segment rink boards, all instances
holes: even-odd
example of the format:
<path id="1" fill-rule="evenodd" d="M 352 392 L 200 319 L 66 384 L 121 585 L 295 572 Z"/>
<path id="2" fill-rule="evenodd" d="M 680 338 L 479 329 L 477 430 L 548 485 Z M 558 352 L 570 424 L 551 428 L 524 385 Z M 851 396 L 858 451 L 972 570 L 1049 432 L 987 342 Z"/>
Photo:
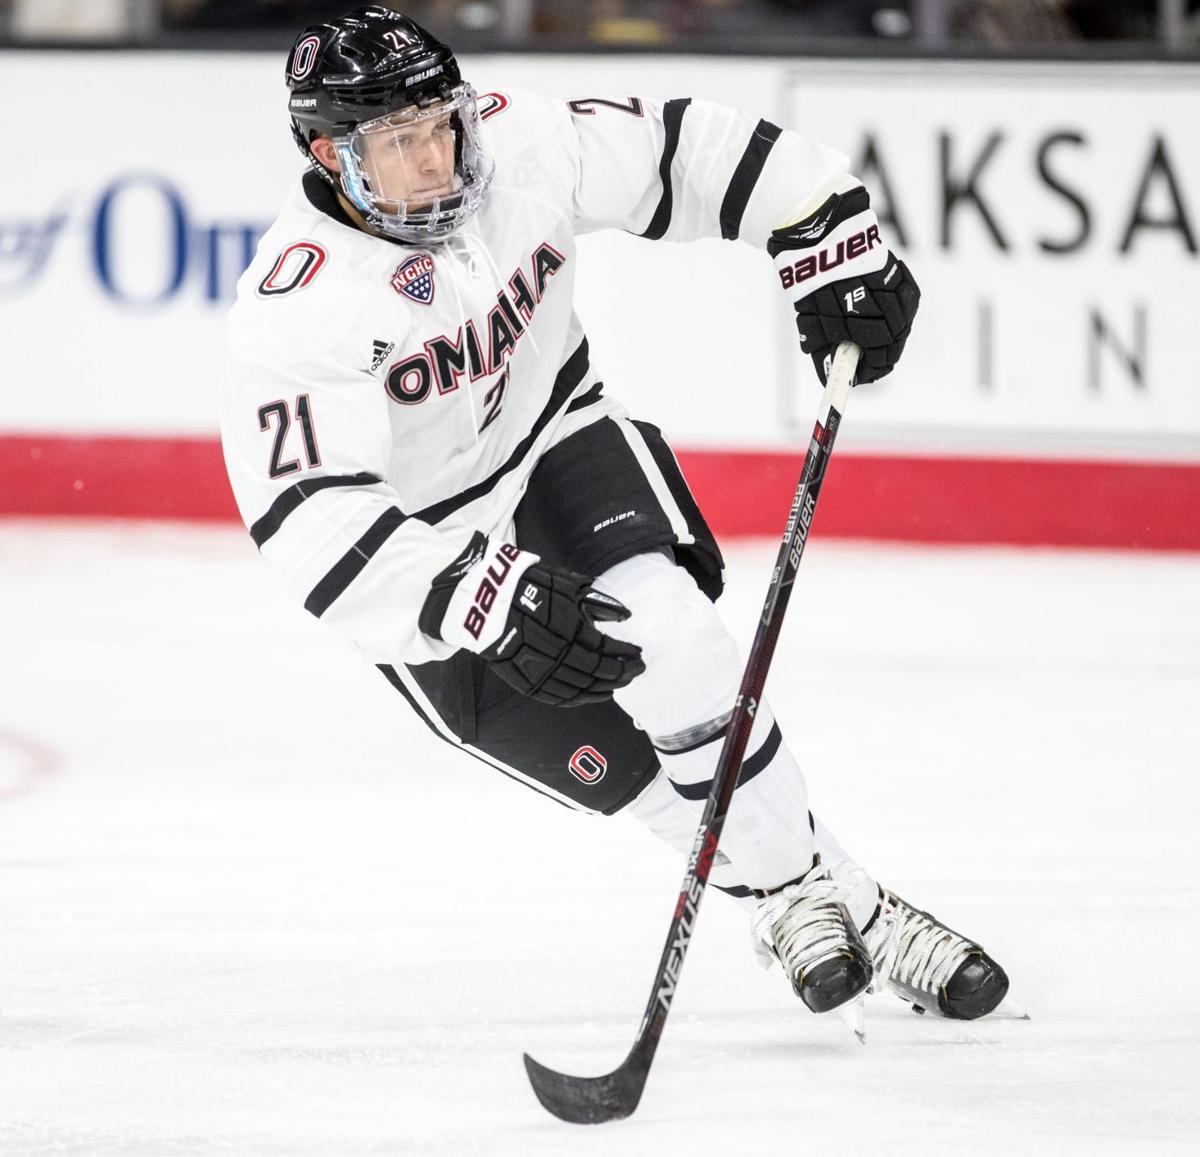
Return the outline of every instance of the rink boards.
<path id="1" fill-rule="evenodd" d="M 719 98 L 840 147 L 871 186 L 885 229 L 913 266 L 925 292 L 922 312 L 903 366 L 890 380 L 854 396 L 818 528 L 819 533 L 932 541 L 1200 548 L 1200 398 L 1194 366 L 1200 220 L 1200 157 L 1188 144 L 1200 111 L 1200 69 L 1186 65 L 1029 65 L 628 57 L 483 57 L 467 63 L 480 91 L 531 88 L 567 95 Z M 22 150 L 38 180 L 6 189 L 0 215 L 0 310 L 5 338 L 0 410 L 0 513 L 225 518 L 234 514 L 215 438 L 223 320 L 237 276 L 299 167 L 284 124 L 280 61 L 261 55 L 21 52 L 4 56 L 0 92 L 16 101 L 37 81 L 41 124 L 67 126 L 78 113 L 77 91 L 103 94 L 106 121 L 123 132 L 73 134 L 69 165 L 58 132 L 29 133 Z M 673 247 L 606 232 L 580 242 L 578 308 L 609 391 L 665 430 L 715 527 L 725 535 L 776 532 L 814 416 L 817 392 L 762 254 L 716 241 Z"/>

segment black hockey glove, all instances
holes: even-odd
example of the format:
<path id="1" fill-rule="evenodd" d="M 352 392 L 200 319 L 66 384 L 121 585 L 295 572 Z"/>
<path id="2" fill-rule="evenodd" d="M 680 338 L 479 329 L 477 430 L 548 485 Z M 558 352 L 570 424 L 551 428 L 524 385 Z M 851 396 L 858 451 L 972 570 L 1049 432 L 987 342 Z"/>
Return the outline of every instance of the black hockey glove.
<path id="1" fill-rule="evenodd" d="M 815 213 L 796 223 L 773 231 L 767 249 L 775 261 L 782 287 L 793 302 L 802 350 L 811 356 L 822 383 L 826 381 L 832 355 L 838 343 L 851 340 L 863 350 L 856 376 L 859 383 L 871 382 L 889 374 L 901 356 L 919 304 L 920 292 L 905 263 L 891 253 L 880 239 L 878 224 L 866 190 L 860 186 L 829 198 Z"/>
<path id="2" fill-rule="evenodd" d="M 492 549 L 478 532 L 466 552 L 435 580 L 419 619 L 422 632 L 477 653 L 494 666 L 495 672 L 524 695 L 551 705 L 571 706 L 602 701 L 644 671 L 640 648 L 605 636 L 593 624 L 599 621 L 625 621 L 630 612 L 617 600 L 594 590 L 586 576 L 540 563 L 540 557 L 505 543 Z"/>

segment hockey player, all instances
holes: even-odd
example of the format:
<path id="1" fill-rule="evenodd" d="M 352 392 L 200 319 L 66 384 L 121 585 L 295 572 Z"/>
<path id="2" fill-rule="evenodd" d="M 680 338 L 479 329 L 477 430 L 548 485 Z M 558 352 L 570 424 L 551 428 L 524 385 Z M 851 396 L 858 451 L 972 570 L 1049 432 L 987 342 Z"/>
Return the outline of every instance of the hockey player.
<path id="1" fill-rule="evenodd" d="M 448 48 L 399 12 L 368 5 L 299 35 L 285 65 L 293 135 L 309 164 L 241 280 L 230 321 L 230 369 L 223 404 L 223 440 L 232 487 L 254 541 L 306 609 L 354 642 L 439 737 L 562 803 L 608 815 L 625 809 L 684 854 L 690 846 L 711 781 L 743 666 L 713 603 L 722 590 L 722 557 L 662 435 L 607 394 L 572 306 L 577 234 L 614 227 L 654 241 L 720 237 L 766 250 L 820 377 L 837 341 L 861 346 L 860 383 L 887 375 L 903 352 L 920 296 L 906 265 L 886 248 L 866 191 L 837 152 L 789 131 L 705 101 L 583 98 L 566 102 L 510 91 L 477 96 Z M 760 956 L 780 960 L 797 995 L 816 1013 L 852 1004 L 876 981 L 923 1008 L 965 1019 L 990 1013 L 1008 988 L 1003 970 L 978 946 L 876 883 L 810 814 L 805 782 L 771 709 L 760 705 L 711 882 L 746 903 Z"/>

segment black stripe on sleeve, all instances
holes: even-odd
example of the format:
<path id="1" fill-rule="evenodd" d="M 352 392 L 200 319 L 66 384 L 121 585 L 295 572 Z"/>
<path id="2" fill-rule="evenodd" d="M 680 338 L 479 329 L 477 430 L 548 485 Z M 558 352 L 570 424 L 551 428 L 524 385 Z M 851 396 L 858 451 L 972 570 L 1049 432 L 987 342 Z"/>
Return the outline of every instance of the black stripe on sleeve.
<path id="1" fill-rule="evenodd" d="M 355 544 L 331 569 L 312 590 L 305 602 L 305 609 L 319 618 L 348 587 L 395 531 L 408 519 L 398 508 L 390 507 L 380 516 Z"/>
<path id="2" fill-rule="evenodd" d="M 370 473 L 359 473 L 352 475 L 324 476 L 297 482 L 279 495 L 264 515 L 254 522 L 250 529 L 251 538 L 260 549 L 280 528 L 287 517 L 291 514 L 307 499 L 321 490 L 336 487 L 366 486 L 380 483 L 383 479 Z"/>
<path id="3" fill-rule="evenodd" d="M 720 214 L 721 236 L 727 240 L 734 240 L 738 238 L 745 210 L 770 153 L 782 130 L 771 122 L 760 119 L 735 170 L 721 205 Z"/>
<path id="4" fill-rule="evenodd" d="M 595 403 L 599 401 L 603 395 L 604 383 L 598 381 L 585 392 L 570 402 L 567 408 L 567 413 L 572 413 Z"/>
<path id="5" fill-rule="evenodd" d="M 775 723 L 765 741 L 754 755 L 744 760 L 738 780 L 738 788 L 743 786 L 763 771 L 774 758 L 781 744 L 782 736 L 778 723 Z M 712 779 L 696 783 L 681 784 L 670 781 L 675 790 L 682 798 L 694 801 L 705 800 L 711 792 Z"/>
<path id="6" fill-rule="evenodd" d="M 665 138 L 659 169 L 662 191 L 661 198 L 650 223 L 641 236 L 653 240 L 661 239 L 669 228 L 673 209 L 673 193 L 671 177 L 671 168 L 679 142 L 684 111 L 691 102 L 691 98 L 668 100 L 663 109 L 663 119 Z"/>
<path id="7" fill-rule="evenodd" d="M 486 478 L 463 491 L 417 512 L 414 516 L 429 524 L 434 525 L 459 509 L 494 489 L 504 476 L 519 466 L 540 434 L 583 380 L 589 368 L 588 342 L 585 338 L 573 354 L 562 366 L 557 376 L 548 402 L 525 436 L 518 444 L 505 462 Z M 588 398 L 590 391 L 581 396 Z"/>
<path id="8" fill-rule="evenodd" d="M 505 475 L 520 465 L 539 435 L 583 380 L 589 368 L 588 343 L 586 338 L 560 369 L 548 401 L 529 431 L 502 465 L 484 480 L 453 496 L 420 511 L 412 516 L 432 525 L 493 489 Z M 319 618 L 345 590 L 392 534 L 409 517 L 395 507 L 385 511 L 351 549 L 342 557 L 309 594 L 304 607 Z M 368 475 L 370 481 L 380 481 Z"/>

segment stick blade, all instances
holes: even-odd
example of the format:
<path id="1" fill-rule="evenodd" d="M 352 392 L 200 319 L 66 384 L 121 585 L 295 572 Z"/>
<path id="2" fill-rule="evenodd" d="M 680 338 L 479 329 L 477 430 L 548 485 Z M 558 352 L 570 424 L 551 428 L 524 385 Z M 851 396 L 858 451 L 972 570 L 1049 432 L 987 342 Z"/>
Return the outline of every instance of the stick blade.
<path id="1" fill-rule="evenodd" d="M 582 1077 L 567 1075 L 545 1067 L 528 1055 L 524 1054 L 524 1063 L 529 1080 L 540 1103 L 553 1115 L 569 1123 L 590 1124 L 622 1119 L 631 1115 L 639 1104 L 648 1071 L 648 1065 L 642 1064 L 635 1050 L 617 1070 L 599 1077 Z"/>

